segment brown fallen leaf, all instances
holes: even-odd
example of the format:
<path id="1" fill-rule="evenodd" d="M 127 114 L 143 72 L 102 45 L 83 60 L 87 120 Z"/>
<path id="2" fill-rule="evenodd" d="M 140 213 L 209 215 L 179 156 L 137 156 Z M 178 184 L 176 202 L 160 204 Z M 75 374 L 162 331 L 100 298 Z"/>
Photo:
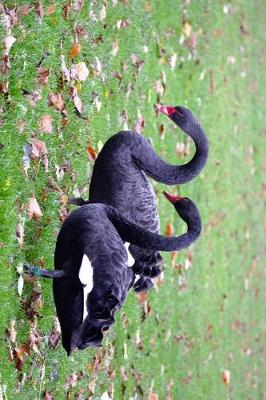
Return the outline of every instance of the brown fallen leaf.
<path id="1" fill-rule="evenodd" d="M 17 332 L 16 329 L 16 322 L 15 320 L 11 320 L 10 323 L 10 327 L 6 329 L 7 336 L 10 342 L 14 344 L 16 343 Z"/>
<path id="2" fill-rule="evenodd" d="M 118 30 L 120 30 L 120 29 L 128 27 L 129 25 L 130 24 L 128 19 L 124 19 L 126 20 L 118 20 L 116 24 Z"/>
<path id="3" fill-rule="evenodd" d="M 28 206 L 28 215 L 30 219 L 32 219 L 39 220 L 43 215 L 39 205 L 35 196 L 36 195 L 31 195 L 33 196 L 29 199 Z"/>
<path id="4" fill-rule="evenodd" d="M 159 400 L 159 398 L 158 394 L 157 394 L 153 392 L 151 392 L 148 397 L 148 400 Z"/>
<path id="5" fill-rule="evenodd" d="M 112 44 L 112 48 L 111 55 L 114 57 L 118 54 L 119 48 L 118 40 L 115 40 Z"/>
<path id="6" fill-rule="evenodd" d="M 32 6 L 28 4 L 24 4 L 26 5 L 19 6 L 17 9 L 17 14 L 20 16 L 24 16 L 28 15 L 31 10 L 32 10 Z"/>
<path id="7" fill-rule="evenodd" d="M 51 15 L 55 13 L 56 9 L 56 5 L 57 4 L 53 3 L 49 5 L 46 10 L 46 15 Z"/>
<path id="8" fill-rule="evenodd" d="M 83 106 L 80 97 L 78 95 L 78 91 L 76 87 L 75 86 L 71 86 L 70 89 L 70 96 L 74 103 L 74 104 L 79 116 L 82 116 L 83 108 Z"/>
<path id="9" fill-rule="evenodd" d="M 13 352 L 14 362 L 15 360 L 15 366 L 17 370 L 21 371 L 26 358 L 30 353 L 30 348 L 29 343 L 26 342 L 20 346 L 15 348 Z"/>
<path id="10" fill-rule="evenodd" d="M 165 231 L 165 236 L 167 236 L 168 237 L 173 235 L 174 233 L 174 228 L 172 224 L 171 223 L 167 223 Z"/>
<path id="11" fill-rule="evenodd" d="M 228 370 L 223 370 L 222 373 L 222 377 L 221 375 L 222 381 L 225 385 L 229 385 L 230 381 L 230 371 Z"/>
<path id="12" fill-rule="evenodd" d="M 46 390 L 45 391 L 43 395 L 43 400 L 54 400 L 54 398 L 52 394 Z"/>
<path id="13" fill-rule="evenodd" d="M 187 38 L 191 36 L 192 30 L 192 28 L 191 24 L 187 21 L 186 20 L 183 24 L 183 32 Z"/>
<path id="14" fill-rule="evenodd" d="M 9 82 L 5 81 L 6 82 L 0 82 L 0 93 L 5 94 L 9 93 L 8 92 L 9 86 Z"/>
<path id="15" fill-rule="evenodd" d="M 93 161 L 95 161 L 97 157 L 97 153 L 94 149 L 91 144 L 89 144 L 86 149 L 88 153 L 92 160 Z"/>
<path id="16" fill-rule="evenodd" d="M 38 67 L 37 70 L 37 78 L 38 82 L 41 86 L 45 86 L 48 82 L 49 74 L 49 69 L 41 67 Z"/>
<path id="17" fill-rule="evenodd" d="M 18 242 L 20 246 L 23 246 L 24 242 L 24 235 L 25 237 L 24 228 L 24 221 L 22 220 L 23 221 L 19 222 L 16 228 L 16 237 Z"/>
<path id="18" fill-rule="evenodd" d="M 78 43 L 77 43 L 73 46 L 72 46 L 71 50 L 70 48 L 69 56 L 71 59 L 77 57 L 80 53 L 81 49 L 81 45 Z"/>
<path id="19" fill-rule="evenodd" d="M 42 115 L 39 120 L 39 128 L 42 132 L 47 133 L 52 133 L 53 128 L 52 125 L 52 120 L 53 120 L 51 116 L 49 115 Z"/>
<path id="20" fill-rule="evenodd" d="M 8 55 L 11 48 L 16 41 L 16 40 L 17 39 L 12 36 L 6 36 L 4 39 L 4 55 Z"/>
<path id="21" fill-rule="evenodd" d="M 106 8 L 104 4 L 100 11 L 99 15 L 99 19 L 102 20 L 104 20 L 106 17 Z"/>
<path id="22" fill-rule="evenodd" d="M 81 62 L 77 64 L 73 64 L 70 70 L 70 75 L 71 79 L 79 80 L 81 81 L 85 81 L 89 75 L 89 71 L 85 63 L 86 62 Z"/>
<path id="23" fill-rule="evenodd" d="M 49 106 L 53 106 L 56 110 L 60 111 L 64 116 L 67 116 L 67 112 L 65 108 L 64 102 L 61 94 L 59 93 L 53 93 L 48 96 L 48 104 Z"/>
<path id="24" fill-rule="evenodd" d="M 135 125 L 135 131 L 140 134 L 142 133 L 142 129 L 144 128 L 145 124 L 144 118 L 140 115 L 140 112 L 137 120 L 137 121 Z"/>
<path id="25" fill-rule="evenodd" d="M 31 106 L 35 107 L 37 103 L 41 98 L 41 95 L 39 91 L 32 91 L 32 92 L 22 89 L 22 92 L 25 97 L 26 97 L 29 102 Z"/>
<path id="26" fill-rule="evenodd" d="M 56 317 L 54 327 L 52 331 L 49 336 L 49 341 L 48 343 L 50 347 L 54 349 L 57 345 L 59 341 L 61 335 L 61 331 L 58 319 Z"/>
<path id="27" fill-rule="evenodd" d="M 75 0 L 73 1 L 72 2 L 72 9 L 77 12 L 81 11 L 84 6 L 84 0 Z"/>
<path id="28" fill-rule="evenodd" d="M 41 22 L 43 18 L 44 14 L 44 11 L 43 6 L 41 1 L 37 0 L 34 4 L 35 4 L 35 11 L 38 17 L 39 22 Z"/>

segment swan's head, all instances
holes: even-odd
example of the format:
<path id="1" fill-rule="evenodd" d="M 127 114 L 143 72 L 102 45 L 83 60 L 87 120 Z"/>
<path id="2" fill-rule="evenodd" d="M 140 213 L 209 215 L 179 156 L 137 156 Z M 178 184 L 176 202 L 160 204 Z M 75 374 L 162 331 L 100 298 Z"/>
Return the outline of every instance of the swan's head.
<path id="1" fill-rule="evenodd" d="M 191 133 L 192 128 L 194 125 L 198 125 L 198 121 L 191 111 L 188 109 L 184 107 L 178 106 L 172 107 L 174 106 L 167 106 L 156 104 L 158 105 L 155 105 L 156 110 L 166 115 L 172 120 L 184 131 L 188 133 Z"/>
<path id="2" fill-rule="evenodd" d="M 163 193 L 166 198 L 172 203 L 180 217 L 186 222 L 189 227 L 192 227 L 196 234 L 199 235 L 201 231 L 201 220 L 198 208 L 192 200 L 186 197 L 176 196 L 178 195 L 173 195 L 165 191 Z"/>

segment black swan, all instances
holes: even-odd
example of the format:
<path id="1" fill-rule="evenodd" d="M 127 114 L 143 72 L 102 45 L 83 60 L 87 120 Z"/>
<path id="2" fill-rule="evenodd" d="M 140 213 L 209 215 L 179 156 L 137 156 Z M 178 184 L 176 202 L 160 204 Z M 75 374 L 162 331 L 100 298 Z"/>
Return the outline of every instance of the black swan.
<path id="1" fill-rule="evenodd" d="M 81 205 L 92 203 L 102 203 L 110 205 L 120 211 L 124 216 L 143 228 L 155 233 L 159 233 L 159 219 L 157 214 L 155 193 L 145 174 L 159 182 L 169 185 L 183 184 L 191 180 L 200 173 L 205 164 L 208 157 L 208 140 L 200 124 L 191 111 L 183 107 L 170 107 L 156 104 L 157 111 L 164 113 L 194 140 L 196 151 L 194 157 L 187 164 L 179 166 L 170 165 L 159 157 L 154 151 L 149 141 L 139 134 L 130 131 L 120 132 L 111 137 L 104 145 L 95 162 L 90 185 L 89 198 L 87 202 L 82 199 L 71 199 L 70 203 Z M 150 279 L 145 277 L 154 277 L 160 274 L 159 264 L 163 261 L 159 252 L 141 248 L 130 244 L 129 251 L 135 261 L 133 268 L 135 273 L 142 274 L 140 280 L 133 286 L 136 291 L 144 290 L 152 286 Z"/>
<path id="2" fill-rule="evenodd" d="M 179 250 L 187 247 L 197 239 L 201 231 L 201 221 L 199 213 L 194 203 L 189 199 L 176 196 L 164 192 L 165 196 L 174 206 L 180 217 L 186 222 L 188 229 L 186 233 L 176 237 L 167 237 L 152 233 L 124 218 L 121 213 L 112 207 L 102 204 L 92 204 L 86 205 L 72 212 L 63 224 L 58 236 L 55 251 L 55 271 L 49 271 L 25 264 L 25 271 L 33 275 L 42 276 L 53 278 L 53 291 L 56 308 L 62 331 L 62 343 L 68 355 L 76 348 L 83 349 L 87 347 L 100 345 L 103 338 L 103 333 L 114 321 L 114 313 L 123 303 L 134 281 L 135 275 L 132 268 L 128 268 L 128 257 L 123 241 L 156 251 L 168 251 Z M 85 267 L 85 274 L 81 277 L 81 271 Z M 88 278 L 85 283 L 84 275 Z"/>

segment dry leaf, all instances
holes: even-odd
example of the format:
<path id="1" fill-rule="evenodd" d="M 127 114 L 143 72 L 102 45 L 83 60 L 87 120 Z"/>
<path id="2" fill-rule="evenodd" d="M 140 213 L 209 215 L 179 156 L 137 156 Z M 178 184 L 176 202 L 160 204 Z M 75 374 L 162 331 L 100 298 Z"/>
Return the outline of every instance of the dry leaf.
<path id="1" fill-rule="evenodd" d="M 52 117 L 49 115 L 44 115 L 40 117 L 39 124 L 39 128 L 42 132 L 47 133 L 52 133 L 53 128 L 52 125 Z"/>
<path id="2" fill-rule="evenodd" d="M 43 395 L 43 400 L 54 400 L 54 399 L 53 395 L 46 390 L 45 391 Z"/>
<path id="3" fill-rule="evenodd" d="M 190 37 L 190 36 L 192 32 L 192 28 L 191 24 L 186 21 L 185 23 L 184 21 L 183 28 L 183 32 L 187 38 Z"/>
<path id="4" fill-rule="evenodd" d="M 118 40 L 115 40 L 112 44 L 112 49 L 111 53 L 113 57 L 114 56 L 115 57 L 118 53 L 119 49 Z"/>
<path id="5" fill-rule="evenodd" d="M 129 20 L 127 19 L 125 20 L 118 20 L 116 24 L 118 30 L 122 29 L 120 28 L 125 28 L 129 26 Z"/>
<path id="6" fill-rule="evenodd" d="M 17 240 L 20 246 L 23 246 L 24 242 L 24 235 L 25 237 L 24 228 L 24 221 L 20 221 L 22 222 L 19 222 L 16 228 L 16 234 Z"/>
<path id="7" fill-rule="evenodd" d="M 70 75 L 72 79 L 80 80 L 81 81 L 85 81 L 89 75 L 89 71 L 85 63 L 86 62 L 81 62 L 77 64 L 73 64 L 70 70 Z"/>
<path id="8" fill-rule="evenodd" d="M 37 103 L 41 98 L 41 95 L 39 91 L 27 92 L 29 91 L 23 90 L 22 91 L 23 95 L 26 97 L 29 102 L 31 106 L 35 107 Z"/>
<path id="9" fill-rule="evenodd" d="M 35 11 L 38 17 L 39 22 L 41 22 L 42 19 L 44 15 L 43 5 L 42 5 L 41 1 L 35 1 Z"/>
<path id="10" fill-rule="evenodd" d="M 97 157 L 97 153 L 91 145 L 89 144 L 86 149 L 89 155 L 93 161 L 95 161 Z"/>
<path id="11" fill-rule="evenodd" d="M 174 69 L 176 66 L 177 57 L 177 53 L 175 53 L 172 55 L 171 56 L 169 60 L 169 64 L 170 68 Z"/>
<path id="12" fill-rule="evenodd" d="M 145 124 L 144 118 L 140 115 L 139 116 L 135 125 L 135 131 L 140 134 L 142 133 L 142 129 L 144 128 Z"/>
<path id="13" fill-rule="evenodd" d="M 77 57 L 79 54 L 81 50 L 81 45 L 78 43 L 74 45 L 71 49 L 69 53 L 69 57 L 72 58 Z"/>
<path id="14" fill-rule="evenodd" d="M 47 84 L 49 75 L 49 69 L 44 68 L 42 67 L 38 67 L 37 70 L 37 78 L 38 82 L 41 86 L 45 86 Z"/>
<path id="15" fill-rule="evenodd" d="M 65 59 L 64 55 L 62 55 L 60 56 L 61 62 L 61 70 L 64 75 L 65 78 L 69 83 L 70 79 L 70 73 L 67 67 L 66 66 Z"/>
<path id="16" fill-rule="evenodd" d="M 159 400 L 159 396 L 155 393 L 153 392 L 149 394 L 148 399 L 149 400 Z"/>
<path id="17" fill-rule="evenodd" d="M 8 36 L 4 38 L 4 44 L 5 48 L 4 53 L 6 55 L 8 55 L 10 50 L 12 46 L 16 41 L 16 40 L 17 39 L 12 36 Z"/>
<path id="18" fill-rule="evenodd" d="M 72 4 L 72 6 L 73 10 L 77 12 L 81 11 L 81 10 L 84 6 L 84 0 L 74 0 Z"/>
<path id="19" fill-rule="evenodd" d="M 0 82 L 0 93 L 5 94 L 9 93 L 8 92 L 9 84 L 10 83 L 6 81 L 4 82 Z"/>
<path id="20" fill-rule="evenodd" d="M 24 4 L 26 5 L 23 5 L 17 8 L 17 14 L 20 16 L 24 16 L 28 15 L 31 10 L 32 10 L 32 6 L 28 4 Z"/>
<path id="21" fill-rule="evenodd" d="M 102 68 L 100 60 L 99 61 L 98 57 L 95 57 L 95 61 L 96 60 L 94 64 L 92 65 L 91 66 L 93 70 L 93 73 L 97 76 L 101 74 L 102 70 Z"/>
<path id="22" fill-rule="evenodd" d="M 43 215 L 39 205 L 35 196 L 34 195 L 29 199 L 28 206 L 28 215 L 30 219 L 32 219 L 39 220 L 42 216 Z"/>
<path id="23" fill-rule="evenodd" d="M 46 10 L 46 14 L 49 15 L 51 15 L 55 13 L 56 9 L 56 4 L 54 3 L 50 5 L 49 5 Z"/>
<path id="24" fill-rule="evenodd" d="M 99 16 L 100 20 L 104 20 L 106 17 L 106 8 L 104 4 L 100 11 Z"/>
<path id="25" fill-rule="evenodd" d="M 171 223 L 167 223 L 165 231 L 165 236 L 167 236 L 168 237 L 173 235 L 174 233 L 174 228 L 172 224 Z"/>
<path id="26" fill-rule="evenodd" d="M 67 114 L 67 110 L 66 112 L 65 107 L 63 99 L 61 94 L 59 93 L 53 93 L 48 96 L 48 105 L 52 106 L 57 110 L 61 112 L 62 114 L 66 116 Z"/>
<path id="27" fill-rule="evenodd" d="M 48 153 L 47 150 L 46 146 L 44 142 L 39 140 L 35 138 L 30 138 L 29 141 L 32 147 L 31 156 L 33 158 L 39 158 Z"/>
<path id="28" fill-rule="evenodd" d="M 229 385 L 230 381 L 230 371 L 228 370 L 223 370 L 222 373 L 222 380 L 225 385 Z"/>
<path id="29" fill-rule="evenodd" d="M 74 86 L 73 85 L 70 89 L 70 96 L 74 103 L 76 109 L 81 116 L 83 111 L 83 107 L 80 97 L 79 99 L 77 88 Z"/>
<path id="30" fill-rule="evenodd" d="M 23 289 L 24 284 L 24 280 L 22 276 L 23 275 L 20 275 L 18 280 L 17 289 L 19 296 L 21 297 Z"/>
<path id="31" fill-rule="evenodd" d="M 15 343 L 16 342 L 17 332 L 15 326 L 16 322 L 15 320 L 11 320 L 10 324 L 10 328 L 7 329 L 7 334 L 9 339 L 11 343 Z"/>

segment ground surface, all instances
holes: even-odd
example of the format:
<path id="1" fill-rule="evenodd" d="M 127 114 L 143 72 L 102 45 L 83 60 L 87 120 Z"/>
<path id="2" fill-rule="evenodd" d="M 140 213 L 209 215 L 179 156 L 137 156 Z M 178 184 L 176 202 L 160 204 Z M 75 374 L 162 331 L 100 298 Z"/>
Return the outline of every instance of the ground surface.
<path id="1" fill-rule="evenodd" d="M 264 0 L 257 0 L 256 5 L 248 1 L 124 1 L 107 2 L 70 2 L 39 2 L 32 8 L 23 1 L 17 1 L 18 10 L 12 10 L 12 1 L 5 1 L 6 8 L 2 7 L 1 50 L 2 54 L 1 103 L 1 287 L 0 325 L 1 329 L 0 366 L 0 398 L 9 399 L 172 399 L 266 399 L 265 366 L 265 271 L 262 267 L 263 253 L 263 201 L 266 189 L 262 181 L 266 166 L 263 157 L 265 146 L 265 113 L 263 96 L 265 85 L 265 42 L 264 37 L 266 6 Z M 62 220 L 68 211 L 66 197 L 81 194 L 86 198 L 94 153 L 109 136 L 125 127 L 142 129 L 142 134 L 151 138 L 157 152 L 173 163 L 183 163 L 193 155 L 193 145 L 163 116 L 156 117 L 152 105 L 156 102 L 187 105 L 198 116 L 208 135 L 211 145 L 208 165 L 200 176 L 177 190 L 196 201 L 201 211 L 204 227 L 202 237 L 192 248 L 177 255 L 166 255 L 164 279 L 146 296 L 138 297 L 132 292 L 100 349 L 77 352 L 69 359 L 62 349 L 55 323 L 55 314 L 50 281 L 32 280 L 20 278 L 17 269 L 26 260 L 52 269 L 55 239 Z M 176 233 L 180 233 L 183 228 L 160 192 L 166 187 L 156 184 L 162 234 L 173 225 Z M 25 144 L 32 138 L 45 142 L 47 150 L 34 147 L 35 161 L 24 156 L 24 169 L 22 162 Z M 63 54 L 68 71 L 72 64 L 79 64 L 69 82 L 59 59 Z M 37 219 L 30 219 L 28 204 L 34 193 L 43 216 L 34 203 L 32 212 Z"/>

